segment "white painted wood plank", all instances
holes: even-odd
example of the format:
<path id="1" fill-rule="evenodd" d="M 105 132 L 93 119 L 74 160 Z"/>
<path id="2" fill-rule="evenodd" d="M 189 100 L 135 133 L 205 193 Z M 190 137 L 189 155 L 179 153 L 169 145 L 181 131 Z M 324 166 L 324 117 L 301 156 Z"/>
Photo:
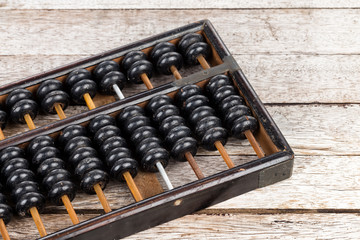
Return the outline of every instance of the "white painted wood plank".
<path id="1" fill-rule="evenodd" d="M 180 1 L 163 0 L 159 1 L 154 0 L 144 1 L 136 0 L 132 1 L 118 0 L 120 1 L 102 0 L 81 0 L 77 1 L 65 0 L 56 0 L 51 2 L 43 0 L 33 0 L 29 1 L 23 0 L 2 0 L 0 7 L 6 9 L 170 9 L 192 9 L 205 8 L 236 9 L 259 8 L 357 8 L 360 6 L 358 1 L 354 0 L 345 0 L 347 1 L 333 0 L 310 1 L 302 0 L 296 1 L 284 0 L 276 1 L 272 0 L 258 1 L 242 0 L 238 1 L 234 0 L 220 1 L 207 1 L 203 0 L 197 1 L 192 1 L 188 0 Z"/>
<path id="2" fill-rule="evenodd" d="M 360 103 L 360 96 L 358 88 L 358 82 L 360 78 L 360 72 L 357 67 L 360 66 L 360 57 L 356 55 L 242 55 L 235 55 L 235 58 L 262 101 L 265 103 Z M 24 56 L 20 55 L 18 56 L 0 56 L 0 84 L 6 84 L 34 74 L 50 70 L 51 69 L 86 57 L 86 55 L 60 55 L 44 56 L 28 55 Z M 125 87 L 124 92 L 129 96 L 141 91 L 145 91 L 145 86 L 141 85 L 129 85 Z M 173 76 L 156 76 L 151 79 L 155 86 L 173 80 Z M 179 71 L 184 74 L 189 74 L 187 68 Z"/>
<path id="3" fill-rule="evenodd" d="M 201 214 L 196 214 L 183 217 L 131 236 L 125 239 L 228 239 L 285 239 L 290 240 L 295 239 L 299 240 L 318 239 L 358 239 L 358 230 L 360 227 L 360 223 L 358 214 L 272 214 L 268 215 L 244 214 L 207 215 Z M 38 234 L 31 218 L 22 219 L 11 222 L 8 227 L 11 239 L 31 239 L 38 238 Z M 48 232 L 52 232 L 71 225 L 66 215 L 58 214 L 42 215 L 42 217 Z M 97 216 L 90 214 L 86 216 L 80 216 L 80 221 Z M 106 232 L 103 236 L 106 237 Z"/>
<path id="4" fill-rule="evenodd" d="M 309 9 L 301 10 L 246 10 L 242 11 L 232 10 L 225 11 L 217 10 L 186 10 L 182 11 L 172 10 L 167 11 L 155 10 L 131 10 L 127 11 L 117 10 L 82 10 L 43 11 L 39 10 L 17 11 L 0 11 L 0 38 L 1 44 L 0 49 L 1 55 L 36 55 L 41 54 L 46 55 L 63 54 L 67 55 L 78 54 L 93 54 L 139 40 L 201 19 L 208 18 L 212 21 L 222 38 L 233 54 L 359 54 L 360 50 L 360 27 L 358 20 L 360 9 L 332 10 L 334 9 L 320 10 Z M 166 19 L 166 25 L 162 19 Z"/>

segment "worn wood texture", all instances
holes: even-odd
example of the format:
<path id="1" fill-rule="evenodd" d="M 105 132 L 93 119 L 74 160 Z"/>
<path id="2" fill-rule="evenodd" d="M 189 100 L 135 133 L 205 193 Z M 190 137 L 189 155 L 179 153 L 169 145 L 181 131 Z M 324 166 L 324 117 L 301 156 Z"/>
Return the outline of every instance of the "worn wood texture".
<path id="1" fill-rule="evenodd" d="M 278 1 L 186 1 L 91 1 L 87 0 L 46 2 L 41 0 L 23 1 L 0 0 L 0 83 L 4 84 L 96 53 L 116 47 L 204 18 L 210 19 L 241 67 L 296 154 L 294 173 L 291 179 L 240 196 L 194 214 L 129 237 L 129 239 L 150 238 L 169 239 L 358 239 L 360 204 L 359 176 L 360 166 L 360 128 L 358 118 L 360 114 L 359 74 L 360 30 L 358 17 L 360 13 L 358 1 L 290 1 L 286 0 Z M 79 193 L 73 202 L 81 221 L 99 215 L 102 211 L 96 197 Z M 71 224 L 63 208 L 47 205 L 43 216 L 46 228 L 50 233 Z M 112 208 L 118 208 L 134 202 L 124 184 L 111 182 L 105 192 Z M 235 164 L 241 164 L 257 158 L 247 142 L 232 139 L 226 146 Z M 8 226 L 12 239 L 34 238 L 38 235 L 31 218 L 21 219 L 17 217 Z M 206 176 L 224 170 L 226 166 L 216 152 L 210 153 L 201 149 L 196 157 Z M 176 186 L 197 180 L 186 163 L 171 163 L 167 169 L 171 179 Z M 57 117 L 40 115 L 35 123 L 40 126 L 57 119 Z M 125 95 L 146 90 L 142 85 L 125 88 Z M 87 110 L 83 107 L 67 109 L 69 116 Z M 156 79 L 155 86 L 173 80 L 167 76 Z M 4 130 L 7 136 L 26 130 L 25 125 L 13 131 Z M 48 11 L 46 9 L 76 9 Z"/>

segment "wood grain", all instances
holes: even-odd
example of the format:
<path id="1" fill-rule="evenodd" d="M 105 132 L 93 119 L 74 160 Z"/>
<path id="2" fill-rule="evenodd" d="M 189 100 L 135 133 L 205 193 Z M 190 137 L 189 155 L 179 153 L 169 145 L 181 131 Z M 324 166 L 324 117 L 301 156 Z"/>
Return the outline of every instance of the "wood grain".
<path id="1" fill-rule="evenodd" d="M 232 53 L 239 54 L 360 54 L 360 44 L 358 40 L 360 34 L 360 27 L 358 20 L 360 9 L 339 10 L 327 9 L 279 9 L 277 10 L 227 10 L 225 15 L 222 10 L 169 10 L 165 11 L 159 10 L 66 10 L 52 11 L 30 10 L 4 10 L 0 12 L 0 39 L 1 43 L 0 50 L 2 55 L 52 55 L 61 53 L 66 55 L 79 54 L 90 54 L 103 51 L 142 39 L 149 36 L 178 27 L 188 23 L 207 18 L 211 20 Z M 166 19 L 166 24 L 161 24 L 153 19 Z"/>
<path id="2" fill-rule="evenodd" d="M 66 0 L 54 0 L 50 2 L 42 0 L 33 0 L 29 1 L 23 0 L 3 0 L 1 8 L 8 9 L 200 9 L 204 8 L 227 9 L 244 9 L 253 8 L 257 9 L 266 7 L 267 8 L 357 8 L 360 6 L 358 1 L 352 0 L 343 1 L 337 0 L 327 0 L 315 1 L 297 0 L 299 1 L 283 0 L 278 1 L 270 0 L 260 1 L 242 0 L 238 1 L 234 0 L 226 1 L 206 1 L 202 0 L 198 1 L 189 1 L 191 0 L 177 1 L 166 0 L 158 1 L 154 0 L 144 1 L 137 0 L 131 1 L 120 0 L 120 1 L 103 0 L 99 1 L 83 0 L 76 1 Z"/>

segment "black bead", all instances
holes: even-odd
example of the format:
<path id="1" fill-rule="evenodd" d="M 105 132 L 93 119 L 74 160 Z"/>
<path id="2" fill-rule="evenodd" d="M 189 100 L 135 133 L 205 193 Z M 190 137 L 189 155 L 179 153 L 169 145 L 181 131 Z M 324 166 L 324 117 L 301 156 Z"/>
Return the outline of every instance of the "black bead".
<path id="1" fill-rule="evenodd" d="M 205 58 L 207 58 L 211 55 L 211 51 L 210 47 L 207 43 L 203 42 L 197 42 L 199 43 L 195 43 L 188 47 L 188 48 L 184 56 L 185 56 L 185 62 L 189 65 L 194 65 L 198 64 L 198 62 L 197 58 L 201 55 Z"/>
<path id="2" fill-rule="evenodd" d="M 128 121 L 123 124 L 123 128 L 125 132 L 125 133 L 130 134 L 136 130 L 134 129 L 136 129 L 143 126 L 147 126 L 151 125 L 150 119 L 144 116 L 136 116 L 131 118 L 130 117 L 129 121 Z"/>
<path id="3" fill-rule="evenodd" d="M 27 213 L 29 216 L 29 212 L 30 208 L 35 207 L 37 208 L 39 212 L 41 212 L 43 208 L 45 203 L 45 199 L 44 196 L 39 193 L 35 192 L 30 192 L 25 194 L 17 201 L 16 206 L 16 210 L 19 216 L 25 216 Z"/>
<path id="4" fill-rule="evenodd" d="M 110 125 L 100 128 L 95 134 L 93 140 L 97 146 L 99 146 L 107 139 L 114 136 L 120 136 L 121 132 L 119 128 L 115 126 L 111 125 Z"/>
<path id="5" fill-rule="evenodd" d="M 127 53 L 122 61 L 122 65 L 126 72 L 127 71 L 128 71 L 133 64 L 141 60 L 146 60 L 147 57 L 145 53 L 141 51 L 132 51 L 128 53 Z"/>
<path id="6" fill-rule="evenodd" d="M 121 125 L 125 123 L 126 120 L 130 118 L 136 116 L 141 116 L 145 115 L 145 113 L 143 109 L 139 106 L 137 105 L 133 105 L 125 108 L 124 109 L 117 117 L 118 124 Z"/>
<path id="7" fill-rule="evenodd" d="M 1 169 L 1 177 L 4 181 L 5 180 L 16 170 L 21 169 L 25 169 L 29 168 L 29 164 L 27 160 L 23 158 L 17 157 L 19 158 L 13 158 L 10 160 L 4 163 L 4 164 Z"/>
<path id="8" fill-rule="evenodd" d="M 9 174 L 9 175 L 6 181 L 6 185 L 8 189 L 13 189 L 20 183 L 24 181 L 34 181 L 35 176 L 33 172 L 28 169 L 18 169 Z"/>
<path id="9" fill-rule="evenodd" d="M 143 83 L 141 76 L 142 74 L 146 74 L 148 78 L 151 78 L 152 76 L 153 71 L 153 67 L 152 63 L 147 60 L 139 60 L 131 65 L 127 72 L 127 76 L 129 81 L 136 84 L 140 84 Z"/>
<path id="10" fill-rule="evenodd" d="M 53 91 L 61 90 L 62 92 L 64 89 L 63 85 L 59 80 L 55 79 L 50 79 L 41 83 L 36 92 L 36 96 L 41 102 L 46 96 L 46 95 Z"/>
<path id="11" fill-rule="evenodd" d="M 207 117 L 210 117 L 215 115 L 215 110 L 212 108 L 208 106 L 201 106 L 196 109 L 189 115 L 188 120 L 191 125 L 192 126 L 194 127 L 195 126 L 203 119 Z"/>
<path id="12" fill-rule="evenodd" d="M 90 194 L 94 194 L 95 193 L 94 189 L 94 185 L 99 184 L 102 189 L 104 189 L 106 186 L 109 180 L 109 177 L 107 173 L 101 170 L 97 169 L 86 173 L 81 180 L 80 185 L 81 189 L 86 193 Z"/>
<path id="13" fill-rule="evenodd" d="M 78 148 L 74 151 L 72 153 L 68 159 L 68 161 L 71 165 L 72 167 L 76 167 L 83 159 L 88 158 L 97 157 L 97 152 L 94 148 L 90 147 L 80 147 L 82 148 Z"/>
<path id="14" fill-rule="evenodd" d="M 4 111 L 0 109 L 0 128 L 3 129 L 6 127 L 7 119 L 7 113 Z"/>
<path id="15" fill-rule="evenodd" d="M 168 52 L 170 53 L 166 53 L 161 56 L 156 65 L 156 69 L 161 73 L 165 75 L 171 75 L 172 73 L 171 69 L 170 68 L 171 66 L 175 66 L 179 71 L 182 68 L 183 64 L 183 60 L 181 54 L 180 54 L 176 52 Z"/>
<path id="16" fill-rule="evenodd" d="M 7 96 L 5 104 L 6 104 L 6 108 L 10 111 L 13 106 L 18 102 L 22 100 L 29 99 L 33 99 L 33 95 L 32 94 L 29 90 L 25 89 L 15 89 Z"/>
<path id="17" fill-rule="evenodd" d="M 70 94 L 73 101 L 77 104 L 85 104 L 85 99 L 84 101 L 83 95 L 86 93 L 88 93 L 91 97 L 92 98 L 96 95 L 97 89 L 96 83 L 92 80 L 88 79 L 84 79 L 74 84 L 71 89 Z"/>
<path id="18" fill-rule="evenodd" d="M 91 157 L 81 160 L 75 168 L 74 173 L 78 178 L 82 179 L 86 173 L 90 172 L 91 171 L 99 169 L 102 170 L 104 166 L 103 165 L 102 161 L 98 158 L 96 157 Z"/>
<path id="19" fill-rule="evenodd" d="M 217 75 L 210 79 L 210 80 L 206 86 L 206 91 L 211 95 L 213 95 L 219 88 L 225 86 L 230 85 L 232 84 L 229 78 L 225 75 Z"/>
<path id="20" fill-rule="evenodd" d="M 187 85 L 183 87 L 177 92 L 177 93 L 175 97 L 175 101 L 177 105 L 181 108 L 183 108 L 184 105 L 183 105 L 186 100 L 192 96 L 202 94 L 202 90 L 199 86 L 195 85 Z"/>
<path id="21" fill-rule="evenodd" d="M 83 126 L 79 125 L 71 125 L 62 130 L 58 138 L 58 143 L 59 143 L 61 147 L 63 147 L 72 139 L 78 136 L 85 136 L 87 135 L 87 131 L 86 130 Z"/>
<path id="22" fill-rule="evenodd" d="M 227 141 L 228 136 L 227 132 L 224 128 L 220 127 L 216 127 L 210 129 L 206 132 L 201 140 L 201 143 L 203 147 L 207 150 L 211 151 L 215 151 L 216 149 L 215 145 L 213 144 L 218 141 L 222 143 L 222 145 L 225 145 Z"/>
<path id="23" fill-rule="evenodd" d="M 137 161 L 131 158 L 122 158 L 115 162 L 110 171 L 111 176 L 120 181 L 126 182 L 125 181 L 123 174 L 126 172 L 129 172 L 133 178 L 137 175 L 138 170 L 138 166 Z"/>
<path id="24" fill-rule="evenodd" d="M 179 52 L 180 50 L 181 54 L 185 55 L 186 51 L 188 48 L 190 46 L 195 43 L 199 42 L 203 42 L 204 41 L 203 36 L 197 33 L 190 33 L 185 35 L 181 38 L 181 39 L 178 44 Z"/>
<path id="25" fill-rule="evenodd" d="M 2 219 L 6 225 L 7 224 L 10 222 L 10 221 L 12 217 L 12 211 L 11 207 L 4 203 L 1 203 L 0 201 L 0 219 Z"/>
<path id="26" fill-rule="evenodd" d="M 159 130 L 161 134 L 165 135 L 172 129 L 178 126 L 185 125 L 185 121 L 183 117 L 179 116 L 172 116 L 163 120 L 160 126 L 159 125 Z"/>
<path id="27" fill-rule="evenodd" d="M 182 125 L 183 126 L 178 126 L 172 129 L 166 134 L 165 141 L 165 145 L 168 146 L 172 146 L 180 139 L 186 137 L 190 137 L 192 134 L 191 130 L 186 126 Z"/>
<path id="28" fill-rule="evenodd" d="M 163 148 L 155 148 L 151 149 L 142 157 L 141 162 L 141 167 L 147 171 L 154 172 L 158 171 L 156 165 L 157 162 L 159 162 L 163 165 L 164 169 L 167 165 L 170 157 L 168 151 L 167 151 Z"/>
<path id="29" fill-rule="evenodd" d="M 52 171 L 45 176 L 42 181 L 42 184 L 46 189 L 48 192 L 52 187 L 53 185 L 59 182 L 65 181 L 69 181 L 71 177 L 70 173 L 67 170 L 63 169 L 56 169 Z"/>
<path id="30" fill-rule="evenodd" d="M 113 167 L 113 166 L 117 160 L 118 161 L 124 158 L 132 158 L 130 150 L 128 148 L 120 147 L 112 150 L 112 151 L 107 154 L 106 159 L 106 163 L 109 168 Z"/>
<path id="31" fill-rule="evenodd" d="M 57 113 L 55 109 L 55 104 L 59 104 L 64 111 L 68 106 L 70 101 L 70 97 L 69 96 L 66 92 L 62 91 L 53 91 L 46 95 L 46 96 L 41 102 L 41 107 L 44 112 L 51 114 L 55 114 Z"/>
<path id="32" fill-rule="evenodd" d="M 76 189 L 74 184 L 70 181 L 63 180 L 54 184 L 48 192 L 48 195 L 47 195 L 50 200 L 50 201 L 59 206 L 64 204 L 63 203 L 62 200 L 62 196 L 66 195 L 69 199 L 71 202 L 75 197 L 76 193 Z"/>
<path id="33" fill-rule="evenodd" d="M 29 157 L 33 157 L 36 153 L 37 152 L 43 148 L 49 146 L 55 146 L 54 141 L 50 136 L 45 136 L 45 135 L 43 136 L 39 136 L 35 138 L 31 141 L 27 147 L 27 154 L 31 156 Z"/>
<path id="34" fill-rule="evenodd" d="M 138 145 L 143 140 L 157 135 L 157 133 L 156 129 L 150 126 L 143 126 L 134 130 L 131 135 L 130 140 L 135 144 L 133 145 Z"/>
<path id="35" fill-rule="evenodd" d="M 41 176 L 42 178 L 44 177 L 52 171 L 58 169 L 65 169 L 65 164 L 63 160 L 59 158 L 49 158 L 42 162 L 37 169 L 37 174 Z"/>
<path id="36" fill-rule="evenodd" d="M 117 85 L 120 89 L 123 89 L 125 86 L 126 78 L 124 74 L 118 71 L 112 71 L 114 72 L 110 72 L 103 77 L 102 80 L 100 80 L 98 84 L 100 93 L 109 95 L 115 93 L 115 91 L 113 87 L 113 85 Z"/>
<path id="37" fill-rule="evenodd" d="M 97 65 L 97 67 L 93 70 L 93 74 L 94 74 L 96 80 L 99 82 L 103 79 L 105 75 L 113 71 L 120 71 L 120 67 L 119 64 L 111 60 L 106 60 L 108 61 L 104 61 Z"/>
<path id="38" fill-rule="evenodd" d="M 70 90 L 76 83 L 82 80 L 87 79 L 92 79 L 92 75 L 91 74 L 88 70 L 84 69 L 76 69 L 70 72 L 65 81 L 66 88 Z"/>
<path id="39" fill-rule="evenodd" d="M 229 85 L 221 87 L 216 91 L 215 91 L 212 98 L 213 102 L 217 105 L 221 103 L 223 100 L 229 96 L 234 95 L 236 95 L 236 92 L 233 86 Z"/>
<path id="40" fill-rule="evenodd" d="M 32 181 L 23 181 L 16 186 L 16 188 L 12 189 L 11 194 L 11 196 L 15 202 L 19 200 L 24 194 L 32 192 L 39 192 L 39 186 L 36 182 Z"/>
<path id="41" fill-rule="evenodd" d="M 152 98 L 146 106 L 146 111 L 150 113 L 150 114 L 154 114 L 157 110 L 158 109 L 163 106 L 168 104 L 172 104 L 172 100 L 169 96 L 162 94 L 160 95 L 158 95 Z"/>
<path id="42" fill-rule="evenodd" d="M 195 134 L 200 138 L 202 138 L 209 129 L 217 127 L 221 127 L 221 120 L 215 116 L 208 116 L 206 117 L 205 117 L 199 121 L 194 130 L 195 130 Z"/>
<path id="43" fill-rule="evenodd" d="M 159 138 L 155 137 L 151 137 L 143 140 L 136 146 L 136 151 L 137 155 L 141 158 L 150 150 L 154 148 L 158 148 L 161 147 L 161 142 Z"/>
<path id="44" fill-rule="evenodd" d="M 173 44 L 169 42 L 162 42 L 155 45 L 155 46 L 151 52 L 151 54 L 150 56 L 154 63 L 156 64 L 159 60 L 165 53 L 172 52 L 176 52 L 176 46 Z"/>
<path id="45" fill-rule="evenodd" d="M 61 158 L 61 154 L 59 150 L 58 149 L 54 147 L 49 146 L 41 149 L 32 157 L 32 164 L 37 167 L 38 166 L 44 161 L 47 159 L 52 158 Z"/>
<path id="46" fill-rule="evenodd" d="M 173 145 L 173 146 L 170 151 L 172 158 L 178 161 L 187 161 L 186 156 L 185 158 L 185 153 L 189 152 L 194 156 L 196 155 L 197 151 L 197 142 L 194 138 L 190 137 L 185 137 L 180 139 Z"/>
<path id="47" fill-rule="evenodd" d="M 25 119 L 24 118 L 25 115 L 28 114 L 30 115 L 31 119 L 35 119 L 39 111 L 37 103 L 33 100 L 29 99 L 24 99 L 15 103 L 12 107 L 10 111 L 10 120 L 16 123 L 26 123 Z"/>
<path id="48" fill-rule="evenodd" d="M 257 130 L 258 126 L 258 122 L 254 117 L 250 116 L 243 116 L 234 121 L 234 122 L 230 130 L 232 135 L 237 138 L 241 139 L 245 139 L 246 137 L 244 133 L 245 133 L 245 131 L 249 130 L 253 133 Z"/>
<path id="49" fill-rule="evenodd" d="M 241 105 L 245 105 L 245 101 L 244 100 L 241 96 L 237 95 L 231 95 L 222 100 L 221 104 L 218 107 L 219 110 L 223 117 L 227 113 L 231 107 Z"/>
<path id="50" fill-rule="evenodd" d="M 99 149 L 99 152 L 105 157 L 114 149 L 123 147 L 127 147 L 127 144 L 125 139 L 120 136 L 114 136 L 105 140 L 101 145 Z"/>
<path id="51" fill-rule="evenodd" d="M 90 121 L 90 122 L 87 128 L 88 128 L 89 132 L 93 135 L 101 128 L 105 126 L 112 125 L 116 125 L 116 122 L 114 118 L 108 115 L 99 115 Z"/>
<path id="52" fill-rule="evenodd" d="M 14 158 L 20 157 L 24 157 L 24 152 L 21 148 L 13 146 L 11 146 L 4 149 L 0 152 L 0 169 L 3 165 L 3 164 L 10 160 Z"/>
<path id="53" fill-rule="evenodd" d="M 158 109 L 153 115 L 153 119 L 156 123 L 160 123 L 165 119 L 168 117 L 175 115 L 179 115 L 180 113 L 179 109 L 175 106 L 171 104 L 167 104 L 169 105 L 165 105 L 159 108 Z"/>
<path id="54" fill-rule="evenodd" d="M 82 136 L 77 136 L 68 141 L 64 148 L 64 151 L 67 156 L 70 156 L 76 149 L 86 147 L 90 147 L 92 146 L 92 142 L 91 141 L 88 137 Z"/>
<path id="55" fill-rule="evenodd" d="M 201 107 L 209 105 L 209 100 L 206 96 L 202 95 L 195 95 L 190 97 L 185 101 L 184 106 L 182 109 L 186 116 L 190 115 L 194 110 L 200 107 Z"/>
<path id="56" fill-rule="evenodd" d="M 231 107 L 223 117 L 223 122 L 224 120 L 225 126 L 229 129 L 231 129 L 235 121 L 243 116 L 251 116 L 251 112 L 249 108 L 247 106 L 243 105 L 237 105 L 232 107 Z"/>

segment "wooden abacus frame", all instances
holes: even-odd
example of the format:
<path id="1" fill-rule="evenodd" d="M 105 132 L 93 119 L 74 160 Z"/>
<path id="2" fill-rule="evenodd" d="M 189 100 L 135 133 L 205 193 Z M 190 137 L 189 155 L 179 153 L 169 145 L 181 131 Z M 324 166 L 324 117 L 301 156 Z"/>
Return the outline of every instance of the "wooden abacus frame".
<path id="1" fill-rule="evenodd" d="M 188 84 L 195 84 L 202 86 L 213 76 L 224 73 L 230 76 L 248 105 L 259 122 L 259 129 L 254 136 L 267 156 L 187 184 L 135 203 L 129 205 L 48 235 L 40 239 L 97 239 L 104 237 L 103 232 L 110 239 L 124 237 L 210 206 L 255 189 L 272 184 L 290 177 L 292 173 L 294 155 L 290 147 L 248 81 L 220 38 L 211 23 L 206 19 L 165 33 L 76 62 L 65 66 L 6 85 L 0 88 L 0 102 L 4 103 L 8 93 L 17 88 L 25 88 L 34 92 L 40 83 L 50 78 L 56 78 L 63 81 L 68 73 L 75 68 L 83 68 L 92 69 L 99 63 L 105 60 L 113 60 L 119 62 L 126 53 L 133 50 L 141 50 L 148 53 L 156 43 L 167 41 L 177 43 L 182 36 L 191 32 L 201 33 L 212 48 L 211 69 L 199 71 L 184 78 L 126 98 L 49 124 L 5 139 L 0 142 L 0 150 L 10 146 L 19 145 L 24 148 L 33 138 L 42 135 L 48 135 L 55 137 L 67 126 L 75 124 L 87 125 L 89 121 L 99 114 L 108 114 L 114 116 L 127 106 L 136 104 L 143 106 L 150 99 L 159 94 L 167 94 L 172 97 L 179 88 Z"/>

